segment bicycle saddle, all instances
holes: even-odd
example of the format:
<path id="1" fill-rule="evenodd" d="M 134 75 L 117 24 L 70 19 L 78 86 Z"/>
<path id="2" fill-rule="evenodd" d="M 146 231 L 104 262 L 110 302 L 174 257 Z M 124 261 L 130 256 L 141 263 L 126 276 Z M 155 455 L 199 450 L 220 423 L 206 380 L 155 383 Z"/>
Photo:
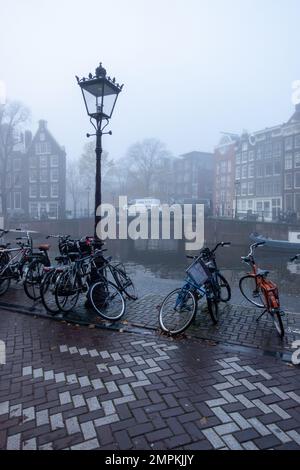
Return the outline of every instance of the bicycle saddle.
<path id="1" fill-rule="evenodd" d="M 42 251 L 48 251 L 50 249 L 50 245 L 48 244 L 42 244 L 38 246 L 38 249 Z"/>
<path id="2" fill-rule="evenodd" d="M 264 277 L 266 277 L 270 272 L 271 271 L 259 269 L 258 268 L 257 275 Z"/>

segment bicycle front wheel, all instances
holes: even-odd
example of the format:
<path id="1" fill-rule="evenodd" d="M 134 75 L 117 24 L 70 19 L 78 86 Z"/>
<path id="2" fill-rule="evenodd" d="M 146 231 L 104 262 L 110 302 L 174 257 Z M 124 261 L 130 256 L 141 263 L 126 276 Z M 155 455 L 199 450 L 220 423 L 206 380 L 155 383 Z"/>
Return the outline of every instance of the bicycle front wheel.
<path id="1" fill-rule="evenodd" d="M 249 275 L 242 277 L 239 282 L 239 287 L 242 294 L 249 302 L 259 308 L 265 308 L 264 302 L 263 301 L 263 297 L 257 284 L 257 278 L 254 276 Z"/>
<path id="2" fill-rule="evenodd" d="M 102 280 L 95 283 L 91 286 L 89 293 L 89 297 L 92 305 L 95 311 L 103 318 L 110 321 L 117 321 L 124 315 L 125 311 L 125 302 L 123 297 L 120 291 L 114 284 L 109 281 Z"/>
<path id="3" fill-rule="evenodd" d="M 216 281 L 218 286 L 219 296 L 220 301 L 225 303 L 230 301 L 231 297 L 231 290 L 230 286 L 228 282 L 224 276 L 217 272 L 216 275 Z"/>
<path id="4" fill-rule="evenodd" d="M 132 281 L 126 273 L 119 269 L 116 269 L 115 272 L 116 277 L 117 275 L 117 279 L 121 287 L 121 288 L 129 299 L 133 300 L 137 300 L 138 296 L 134 285 Z"/>
<path id="5" fill-rule="evenodd" d="M 169 294 L 164 300 L 160 308 L 159 315 L 159 324 L 162 330 L 172 335 L 180 334 L 188 328 L 194 319 L 197 307 L 197 303 L 193 293 L 186 289 L 176 289 Z"/>
<path id="6" fill-rule="evenodd" d="M 8 278 L 8 275 L 5 275 L 5 271 L 2 276 L 0 278 L 0 296 L 4 295 L 7 291 L 9 289 L 11 280 L 9 276 Z"/>

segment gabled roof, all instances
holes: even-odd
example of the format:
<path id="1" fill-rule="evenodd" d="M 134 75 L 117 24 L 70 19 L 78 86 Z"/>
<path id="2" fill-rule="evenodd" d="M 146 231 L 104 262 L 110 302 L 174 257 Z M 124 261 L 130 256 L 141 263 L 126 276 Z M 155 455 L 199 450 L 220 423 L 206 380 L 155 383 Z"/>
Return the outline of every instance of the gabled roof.
<path id="1" fill-rule="evenodd" d="M 28 149 L 28 153 L 30 153 L 33 147 L 37 140 L 37 138 L 40 132 L 44 132 L 49 141 L 50 140 L 54 147 L 54 149 L 53 149 L 55 153 L 65 153 L 65 151 L 63 147 L 58 144 L 58 143 L 51 133 L 48 129 L 47 125 L 47 121 L 41 120 L 39 122 L 39 126 L 36 132 Z"/>

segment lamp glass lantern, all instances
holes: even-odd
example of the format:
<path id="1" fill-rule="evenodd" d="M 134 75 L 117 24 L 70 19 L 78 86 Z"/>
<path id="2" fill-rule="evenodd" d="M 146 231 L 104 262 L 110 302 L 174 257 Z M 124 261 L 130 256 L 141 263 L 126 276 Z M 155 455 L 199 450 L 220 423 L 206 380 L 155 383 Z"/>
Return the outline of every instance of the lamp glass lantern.
<path id="1" fill-rule="evenodd" d="M 113 113 L 119 93 L 121 92 L 123 86 L 121 86 L 114 81 L 116 80 L 106 76 L 106 71 L 101 64 L 96 68 L 95 77 L 90 73 L 88 78 L 77 79 L 78 83 L 81 88 L 82 93 L 87 112 L 90 117 L 100 121 L 104 119 L 110 119 Z"/>

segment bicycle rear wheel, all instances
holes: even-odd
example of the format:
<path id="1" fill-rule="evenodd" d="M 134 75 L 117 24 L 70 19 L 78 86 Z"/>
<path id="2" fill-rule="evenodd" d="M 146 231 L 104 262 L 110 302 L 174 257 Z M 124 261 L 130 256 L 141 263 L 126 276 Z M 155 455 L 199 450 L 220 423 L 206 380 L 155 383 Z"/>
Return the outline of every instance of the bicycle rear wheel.
<path id="1" fill-rule="evenodd" d="M 213 323 L 216 324 L 218 323 L 219 309 L 219 305 L 218 301 L 217 294 L 215 291 L 215 287 L 209 281 L 205 286 L 207 305 L 210 316 Z"/>
<path id="2" fill-rule="evenodd" d="M 37 300 L 41 297 L 40 292 L 40 287 L 43 277 L 43 272 L 44 264 L 41 260 L 37 259 L 31 262 L 28 267 L 27 273 L 26 273 L 23 285 L 24 286 L 24 290 L 26 294 L 29 298 L 33 300 Z"/>
<path id="3" fill-rule="evenodd" d="M 92 305 L 95 311 L 103 318 L 107 320 L 113 321 L 117 321 L 124 315 L 125 311 L 125 302 L 123 297 L 121 293 L 118 288 L 114 284 L 109 281 L 102 280 L 97 282 L 92 285 L 89 291 L 89 297 Z"/>
<path id="4" fill-rule="evenodd" d="M 194 295 L 190 290 L 180 288 L 171 292 L 164 300 L 160 308 L 159 315 L 159 325 L 162 330 L 172 335 L 180 334 L 188 328 L 194 319 L 197 307 L 197 303 Z"/>
<path id="5" fill-rule="evenodd" d="M 78 277 L 71 272 L 72 271 L 67 270 L 60 274 L 56 282 L 55 291 L 55 298 L 58 309 L 64 312 L 68 312 L 72 310 L 76 305 L 78 301 L 81 290 L 80 283 Z"/>
<path id="6" fill-rule="evenodd" d="M 249 302 L 259 308 L 265 308 L 263 297 L 257 284 L 257 278 L 254 276 L 249 275 L 242 277 L 239 282 L 239 287 L 242 294 Z"/>
<path id="7" fill-rule="evenodd" d="M 6 293 L 10 286 L 11 281 L 10 277 L 7 277 L 4 272 L 2 276 L 0 278 L 0 296 L 4 295 Z"/>
<path id="8" fill-rule="evenodd" d="M 280 311 L 277 309 L 270 313 L 272 317 L 274 325 L 281 339 L 283 339 L 283 338 L 285 334 L 282 318 Z"/>

